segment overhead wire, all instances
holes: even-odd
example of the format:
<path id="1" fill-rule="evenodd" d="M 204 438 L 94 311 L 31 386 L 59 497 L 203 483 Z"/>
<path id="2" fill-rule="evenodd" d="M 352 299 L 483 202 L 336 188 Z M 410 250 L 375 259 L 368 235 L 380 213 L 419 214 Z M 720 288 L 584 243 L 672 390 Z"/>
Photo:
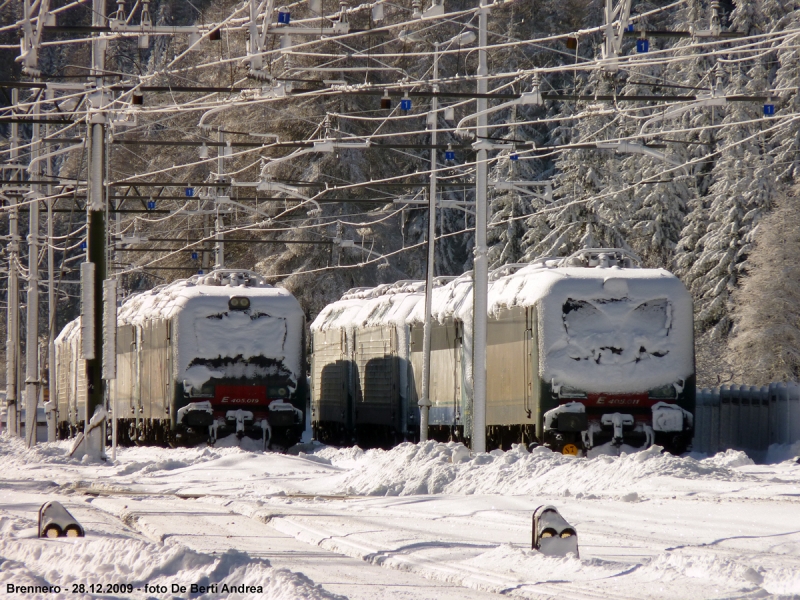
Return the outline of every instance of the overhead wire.
<path id="1" fill-rule="evenodd" d="M 387 138 L 400 135 L 412 135 L 424 133 L 424 130 L 419 130 L 411 132 L 403 132 L 391 134 L 378 134 L 378 130 L 388 122 L 403 118 L 417 118 L 425 114 L 407 115 L 381 118 L 379 117 L 373 118 L 359 117 L 338 113 L 331 113 L 331 115 L 340 118 L 348 119 L 349 118 L 353 119 L 382 121 L 377 131 L 375 131 L 373 136 L 358 136 L 346 137 L 343 139 L 371 139 L 375 136 L 376 140 L 378 135 L 381 135 Z M 666 62 L 652 61 L 652 57 L 649 57 L 649 61 L 639 60 L 620 60 L 622 69 L 626 63 L 634 67 L 649 66 L 665 64 L 675 64 L 675 62 L 680 62 L 679 58 L 673 57 L 666 59 Z M 652 110 L 656 107 L 650 106 L 645 107 L 632 107 L 621 111 L 616 108 L 608 112 L 608 114 L 617 114 L 612 123 L 616 121 L 623 112 L 629 116 L 636 118 L 642 119 L 647 117 L 636 117 L 633 112 L 641 110 Z M 204 104 L 200 106 L 192 106 L 191 109 L 198 110 L 205 110 L 210 106 L 219 106 L 225 103 L 217 99 L 213 99 L 214 95 L 209 95 L 205 101 L 201 100 L 200 102 L 209 102 L 209 104 Z M 270 147 L 266 145 L 258 148 L 245 150 L 235 153 L 233 157 L 239 157 L 254 152 L 259 152 Z M 536 40 L 531 40 L 527 41 L 522 41 L 501 45 L 493 45 L 489 48 L 508 47 L 515 45 L 525 45 L 531 43 Z M 540 124 L 544 122 L 541 120 L 526 121 L 513 123 L 517 126 L 527 124 Z M 162 170 L 160 171 L 153 171 L 143 174 L 135 175 L 139 177 L 144 177 L 156 175 L 166 171 Z M 203 161 L 188 164 L 172 168 L 184 168 L 199 164 L 213 160 L 217 160 L 214 158 Z M 176 107 L 170 107 L 163 109 L 165 114 L 170 115 L 174 115 Z M 754 48 L 748 51 L 757 52 L 762 52 L 765 54 L 775 51 L 775 48 L 771 48 L 767 50 L 759 50 Z M 237 173 L 243 172 L 256 165 L 259 162 L 257 161 L 238 170 Z M 497 79 L 507 78 L 512 76 L 512 74 L 496 74 L 491 77 Z M 560 117 L 560 120 L 571 119 L 577 119 L 581 118 L 580 115 L 569 115 L 564 117 Z M 139 114 L 149 114 L 147 115 L 159 114 L 156 110 L 149 109 Z M 421 56 L 426 53 L 406 53 L 401 56 Z M 517 153 L 522 154 L 529 152 L 541 151 L 542 149 L 522 150 Z M 615 138 L 620 140 L 639 139 L 635 136 L 630 136 L 626 137 Z M 452 167 L 448 166 L 437 169 L 436 172 L 442 171 L 442 172 L 450 170 Z M 542 40 L 563 39 L 567 35 L 554 38 L 551 35 L 550 38 L 542 38 Z M 750 122 L 763 121 L 763 119 L 754 120 L 728 125 L 739 125 Z M 389 54 L 387 55 L 381 55 L 381 58 L 385 56 L 390 58 L 400 56 L 396 54 Z M 534 72 L 539 73 L 548 72 L 541 68 L 536 68 Z M 418 85 L 425 82 L 410 82 L 403 85 Z M 311 93 L 307 96 L 312 97 L 316 95 L 326 95 L 326 92 L 322 92 L 318 94 Z M 273 101 L 280 101 L 275 99 L 270 98 L 265 100 L 265 104 L 268 104 Z M 558 151 L 570 149 L 570 144 L 561 147 Z M 421 157 L 405 152 L 403 153 L 414 158 L 419 158 Z M 506 127 L 510 125 L 507 123 L 505 124 L 497 124 L 496 127 Z M 379 180 L 369 183 L 374 183 L 391 180 L 392 178 Z M 593 33 L 592 29 L 587 32 L 578 32 L 582 35 Z M 253 104 L 250 102 L 241 102 L 240 107 L 246 104 L 249 106 Z M 420 175 L 430 174 L 430 172 L 423 171 L 416 173 Z M 729 48 L 724 50 L 724 54 L 731 54 L 731 50 Z M 668 133 L 675 133 L 686 130 L 673 130 Z M 336 187 L 332 189 L 348 189 L 346 185 L 345 187 Z M 173 96 L 173 102 L 177 107 L 178 102 Z M 682 3 L 680 1 L 668 6 L 674 6 Z M 518 79 L 515 81 L 518 81 L 520 76 L 518 72 L 514 74 Z M 317 40 L 316 40 L 308 44 L 319 43 L 323 43 Z M 795 35 L 797 31 L 786 33 L 787 37 L 791 33 Z M 163 219 L 158 219 L 155 221 L 163 221 L 170 217 L 166 217 Z M 335 43 L 342 43 L 338 39 L 334 38 Z M 680 50 L 685 50 L 687 46 L 682 46 Z M 396 24 L 391 27 L 395 28 L 401 25 Z M 459 14 L 464 14 L 471 11 L 464 11 Z M 718 126 L 721 127 L 726 127 L 725 123 Z M 749 49 L 741 49 L 741 53 Z M 605 126 L 610 128 L 611 124 L 610 123 Z M 187 102 L 183 102 L 183 106 L 186 106 Z M 495 161 L 500 159 L 493 159 L 489 162 Z M 465 104 L 471 101 L 471 100 L 463 102 Z M 192 103 L 197 103 L 197 101 L 189 101 Z M 666 7 L 662 7 L 658 10 L 662 10 Z M 762 42 L 754 42 L 755 45 Z M 466 81 L 462 77 L 461 82 Z M 397 88 L 396 84 L 391 87 Z M 720 50 L 720 54 L 722 54 L 723 50 Z M 395 151 L 399 150 L 390 148 Z M 296 209 L 295 206 L 291 211 Z M 655 13 L 659 11 L 651 11 Z M 346 35 L 343 39 L 347 39 Z M 688 56 L 685 60 L 689 60 Z M 232 61 L 236 59 L 228 59 Z M 198 67 L 190 67 L 194 69 Z M 659 133 L 667 133 L 663 131 Z M 318 193 L 315 197 L 319 197 Z M 597 28 L 594 32 L 600 29 Z M 740 38 L 737 42 L 738 42 L 742 39 Z M 158 111 L 162 110 L 160 107 Z M 546 147 L 542 148 L 546 150 Z M 174 64 L 174 62 L 169 64 Z M 73 127 L 74 125 L 69 126 Z"/>

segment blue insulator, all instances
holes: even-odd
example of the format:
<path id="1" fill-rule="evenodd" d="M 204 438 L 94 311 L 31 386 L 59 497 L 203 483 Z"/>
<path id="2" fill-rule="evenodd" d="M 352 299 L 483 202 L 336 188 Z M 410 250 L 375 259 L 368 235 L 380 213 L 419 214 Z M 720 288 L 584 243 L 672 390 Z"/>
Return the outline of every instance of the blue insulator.
<path id="1" fill-rule="evenodd" d="M 520 158 L 519 157 L 517 153 L 511 153 L 509 158 L 510 158 L 511 161 L 516 161 Z"/>
<path id="2" fill-rule="evenodd" d="M 156 208 L 156 202 L 151 200 L 147 202 L 147 208 L 148 210 L 152 210 Z"/>
<path id="3" fill-rule="evenodd" d="M 637 39 L 636 44 L 636 48 L 638 53 L 647 53 L 649 50 L 649 40 L 645 39 Z"/>
<path id="4" fill-rule="evenodd" d="M 198 258 L 198 253 L 196 252 L 192 252 L 191 255 L 191 259 L 193 260 L 197 260 Z"/>
<path id="5" fill-rule="evenodd" d="M 82 241 L 79 246 L 81 250 L 85 250 L 87 247 L 87 243 L 84 241 Z"/>
<path id="6" fill-rule="evenodd" d="M 278 23 L 288 25 L 290 22 L 290 13 L 288 12 L 279 11 L 278 14 Z"/>
<path id="7" fill-rule="evenodd" d="M 400 106 L 401 110 L 406 111 L 407 111 L 411 110 L 412 104 L 411 99 L 407 98 L 402 98 L 400 102 Z"/>
<path id="8" fill-rule="evenodd" d="M 775 114 L 775 108 L 774 104 L 764 104 L 763 108 L 763 112 L 765 116 L 771 116 Z"/>
<path id="9" fill-rule="evenodd" d="M 194 195 L 194 188 L 190 187 L 188 187 L 185 189 L 185 193 L 186 197 L 193 197 Z"/>
<path id="10" fill-rule="evenodd" d="M 631 32 L 635 31 L 634 30 L 634 26 L 633 24 L 629 24 L 627 27 L 626 31 Z"/>
<path id="11" fill-rule="evenodd" d="M 451 150 L 447 150 L 445 153 L 445 159 L 448 161 L 454 161 L 455 159 L 455 152 Z"/>

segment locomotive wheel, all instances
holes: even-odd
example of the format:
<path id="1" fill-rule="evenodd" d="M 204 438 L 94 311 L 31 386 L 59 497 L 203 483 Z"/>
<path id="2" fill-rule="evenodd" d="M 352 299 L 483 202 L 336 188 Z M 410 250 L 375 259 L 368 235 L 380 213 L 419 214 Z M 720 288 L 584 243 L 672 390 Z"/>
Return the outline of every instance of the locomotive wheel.
<path id="1" fill-rule="evenodd" d="M 665 449 L 670 453 L 674 455 L 679 456 L 687 451 L 689 445 L 686 437 L 682 434 L 678 434 L 673 437 L 669 442 L 665 444 Z"/>

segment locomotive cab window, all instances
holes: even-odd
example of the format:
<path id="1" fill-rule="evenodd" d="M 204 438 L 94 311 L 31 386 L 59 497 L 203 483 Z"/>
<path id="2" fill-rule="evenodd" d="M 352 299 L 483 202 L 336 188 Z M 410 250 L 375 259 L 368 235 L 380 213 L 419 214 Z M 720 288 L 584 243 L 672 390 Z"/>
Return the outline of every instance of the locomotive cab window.
<path id="1" fill-rule="evenodd" d="M 246 310 L 250 308 L 250 299 L 246 297 L 232 297 L 229 301 L 229 308 L 232 310 Z"/>
<path id="2" fill-rule="evenodd" d="M 635 363 L 653 358 L 662 358 L 670 352 L 665 344 L 672 326 L 672 306 L 666 298 L 659 298 L 642 302 L 624 298 L 599 298 L 588 300 L 567 299 L 562 305 L 562 320 L 569 344 L 569 357 L 575 361 L 593 361 L 599 365 L 617 365 L 631 362 Z"/>

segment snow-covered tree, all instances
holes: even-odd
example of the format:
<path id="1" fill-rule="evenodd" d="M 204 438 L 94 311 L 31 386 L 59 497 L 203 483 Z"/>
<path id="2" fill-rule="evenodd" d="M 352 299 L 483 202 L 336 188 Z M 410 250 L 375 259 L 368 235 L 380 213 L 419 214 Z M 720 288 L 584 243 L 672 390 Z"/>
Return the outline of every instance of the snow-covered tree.
<path id="1" fill-rule="evenodd" d="M 619 180 L 618 166 L 619 161 L 612 151 L 593 148 L 563 151 L 556 162 L 556 173 L 553 179 L 555 201 L 552 206 L 531 217 L 527 222 L 529 229 L 524 238 L 525 257 L 529 260 L 542 255 L 558 255 L 589 247 L 626 246 L 620 227 L 622 205 L 614 192 L 625 183 Z M 578 105 L 573 118 L 564 120 L 554 131 L 551 138 L 554 144 L 594 142 L 616 137 L 616 120 L 614 110 L 606 105 L 585 102 Z M 580 93 L 607 94 L 614 81 L 602 74 L 593 73 L 586 81 L 582 81 L 576 86 Z M 541 235 L 547 227 L 547 235 Z"/>
<path id="2" fill-rule="evenodd" d="M 719 138 L 719 155 L 712 172 L 714 182 L 710 190 L 708 204 L 709 224 L 705 235 L 698 241 L 703 249 L 686 273 L 686 283 L 694 293 L 699 310 L 697 316 L 698 325 L 705 329 L 712 329 L 715 337 L 727 335 L 730 323 L 728 318 L 729 298 L 746 266 L 746 261 L 752 245 L 752 234 L 762 214 L 770 209 L 775 193 L 771 162 L 763 137 L 758 135 L 763 124 L 758 122 L 761 107 L 738 101 L 729 106 Z M 727 89 L 728 95 L 752 94 L 766 85 L 766 71 L 758 61 L 749 71 L 737 68 Z"/>
<path id="3" fill-rule="evenodd" d="M 732 315 L 735 325 L 728 345 L 727 360 L 732 366 L 737 380 L 749 384 L 763 384 L 773 381 L 795 380 L 800 378 L 800 262 L 796 259 L 800 254 L 800 200 L 796 189 L 794 195 L 779 199 L 777 208 L 760 222 L 755 235 L 755 245 L 748 260 L 747 274 L 743 279 L 741 286 L 733 295 L 735 308 Z"/>
<path id="4" fill-rule="evenodd" d="M 526 192 L 529 190 L 538 193 L 544 192 L 543 188 L 528 188 L 522 185 L 516 189 L 494 190 L 491 197 L 490 208 L 491 219 L 489 225 L 488 239 L 489 245 L 489 261 L 492 268 L 511 263 L 522 262 L 524 253 L 523 238 L 527 231 L 524 217 L 544 208 L 545 201 Z M 542 171 L 540 162 L 533 157 L 523 156 L 521 160 L 511 160 L 511 154 L 506 152 L 491 171 L 490 178 L 495 181 L 518 182 L 538 180 Z"/>
<path id="5" fill-rule="evenodd" d="M 489 252 L 489 263 L 492 268 L 511 263 L 519 262 L 522 255 L 521 243 L 524 232 L 524 223 L 518 217 L 523 213 L 521 209 L 521 199 L 518 193 L 512 190 L 495 193 L 490 205 L 492 220 L 488 234 Z M 493 171 L 495 178 L 509 181 L 519 179 L 515 163 L 520 161 L 505 160 Z"/>
<path id="6" fill-rule="evenodd" d="M 680 118 L 669 123 L 670 128 L 683 131 L 679 138 L 686 143 L 684 150 L 686 158 L 692 162 L 688 167 L 691 177 L 688 181 L 689 195 L 686 202 L 686 214 L 675 252 L 674 266 L 678 275 L 684 278 L 703 251 L 702 239 L 708 227 L 708 199 L 706 195 L 713 181 L 711 174 L 714 158 L 712 153 L 716 143 L 715 130 L 708 127 L 719 119 L 719 112 L 712 108 L 699 108 L 683 113 Z M 687 94 L 694 90 L 707 91 L 717 84 L 713 59 L 693 48 L 693 40 L 682 40 L 677 43 L 676 56 L 683 58 L 667 68 L 666 79 L 685 87 Z M 710 26 L 707 7 L 698 0 L 691 0 L 675 13 L 674 27 L 678 30 L 687 30 L 692 27 L 703 28 Z"/>
<path id="7" fill-rule="evenodd" d="M 626 119 L 625 126 L 620 126 L 619 135 L 631 136 L 646 132 L 650 137 L 633 139 L 636 144 L 660 143 L 664 158 L 643 154 L 629 154 L 621 158 L 620 172 L 622 184 L 628 186 L 624 193 L 627 208 L 623 217 L 622 229 L 630 246 L 643 260 L 643 265 L 666 267 L 671 265 L 684 223 L 688 202 L 694 194 L 693 183 L 686 168 L 676 168 L 676 163 L 684 163 L 689 159 L 688 144 L 667 132 L 675 126 L 674 121 L 658 119 L 664 108 L 646 103 L 625 106 L 636 119 Z M 632 67 L 622 91 L 626 95 L 651 95 L 674 91 L 669 82 L 674 81 L 671 71 L 668 77 L 662 65 Z M 653 50 L 659 50 L 659 40 L 654 40 Z M 661 136 L 671 141 L 667 144 L 661 141 Z M 659 135 L 666 129 L 667 135 Z"/>
<path id="8" fill-rule="evenodd" d="M 777 62 L 779 66 L 775 75 L 774 87 L 777 91 L 776 114 L 780 116 L 790 116 L 800 113 L 800 47 L 790 41 L 789 43 L 781 44 L 777 52 Z M 790 182 L 800 180 L 800 123 L 795 119 L 787 122 L 775 132 L 776 147 L 775 152 L 775 164 L 782 180 Z M 800 27 L 800 11 L 797 6 L 797 2 L 778 3 L 784 6 L 785 14 L 775 21 L 772 29 L 777 32 Z"/>

